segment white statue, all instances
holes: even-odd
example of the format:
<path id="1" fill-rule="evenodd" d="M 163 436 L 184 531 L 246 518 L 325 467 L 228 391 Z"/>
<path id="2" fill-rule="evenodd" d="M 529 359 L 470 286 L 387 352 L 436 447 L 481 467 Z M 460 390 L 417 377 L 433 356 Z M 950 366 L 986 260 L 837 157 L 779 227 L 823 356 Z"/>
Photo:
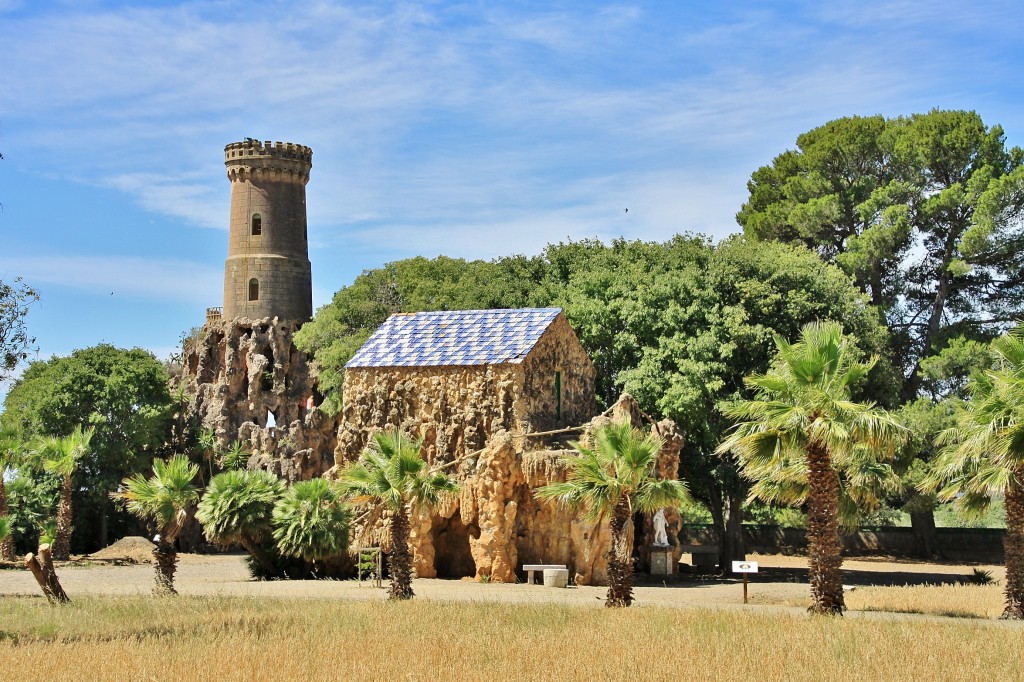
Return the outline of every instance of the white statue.
<path id="1" fill-rule="evenodd" d="M 669 544 L 667 533 L 667 524 L 664 509 L 659 509 L 655 514 L 652 521 L 654 529 L 654 546 L 659 547 L 667 547 Z"/>

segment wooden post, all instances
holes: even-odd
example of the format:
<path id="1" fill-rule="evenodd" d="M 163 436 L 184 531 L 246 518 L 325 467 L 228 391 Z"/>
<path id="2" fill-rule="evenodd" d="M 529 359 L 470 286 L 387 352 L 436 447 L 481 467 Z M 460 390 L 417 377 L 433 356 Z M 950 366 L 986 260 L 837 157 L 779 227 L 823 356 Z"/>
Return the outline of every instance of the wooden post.
<path id="1" fill-rule="evenodd" d="M 743 603 L 746 604 L 748 603 L 748 574 L 744 572 L 743 577 Z"/>

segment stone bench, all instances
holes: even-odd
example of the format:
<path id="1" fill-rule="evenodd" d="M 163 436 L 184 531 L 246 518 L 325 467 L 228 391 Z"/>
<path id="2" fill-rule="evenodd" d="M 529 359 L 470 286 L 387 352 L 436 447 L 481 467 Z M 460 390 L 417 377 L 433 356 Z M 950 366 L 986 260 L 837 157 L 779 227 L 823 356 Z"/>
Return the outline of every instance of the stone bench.
<path id="1" fill-rule="evenodd" d="M 715 545 L 681 545 L 680 549 L 683 553 L 687 553 L 691 555 L 691 565 L 704 567 L 711 566 L 716 566 L 718 562 L 719 548 Z"/>
<path id="2" fill-rule="evenodd" d="M 534 572 L 539 571 L 543 573 L 546 570 L 567 570 L 567 565 L 526 564 L 525 564 L 521 567 L 527 574 L 527 584 L 534 584 Z"/>

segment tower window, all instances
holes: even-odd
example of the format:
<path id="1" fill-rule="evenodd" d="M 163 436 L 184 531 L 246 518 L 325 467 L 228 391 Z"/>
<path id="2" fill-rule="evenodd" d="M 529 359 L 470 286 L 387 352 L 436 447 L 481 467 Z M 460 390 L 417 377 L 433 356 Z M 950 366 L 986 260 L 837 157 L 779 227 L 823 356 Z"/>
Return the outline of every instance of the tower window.
<path id="1" fill-rule="evenodd" d="M 251 224 L 251 235 L 256 236 L 261 235 L 262 231 L 262 221 L 261 216 L 258 212 L 252 215 Z"/>
<path id="2" fill-rule="evenodd" d="M 255 278 L 249 279 L 248 292 L 248 301 L 255 301 L 259 300 L 259 281 Z"/>

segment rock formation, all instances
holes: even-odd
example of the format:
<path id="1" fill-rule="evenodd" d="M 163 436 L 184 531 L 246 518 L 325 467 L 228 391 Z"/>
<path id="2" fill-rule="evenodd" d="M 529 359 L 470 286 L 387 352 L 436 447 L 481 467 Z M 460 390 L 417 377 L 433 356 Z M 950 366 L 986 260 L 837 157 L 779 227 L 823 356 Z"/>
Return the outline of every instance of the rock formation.
<path id="1" fill-rule="evenodd" d="M 321 400 L 308 358 L 293 345 L 292 337 L 299 324 L 276 319 L 209 320 L 195 336 L 185 342 L 182 373 L 178 381 L 189 401 L 190 412 L 204 429 L 212 429 L 221 448 L 238 439 L 251 452 L 248 467 L 266 469 L 290 481 L 303 480 L 322 475 L 334 462 L 337 424 L 335 419 L 314 408 Z"/>
<path id="2" fill-rule="evenodd" d="M 576 454 L 562 445 L 549 448 L 534 434 L 519 430 L 513 407 L 513 378 L 491 373 L 465 373 L 465 382 L 457 380 L 458 368 L 436 370 L 444 379 L 427 372 L 404 380 L 374 381 L 375 372 L 363 372 L 357 384 L 346 388 L 347 401 L 343 412 L 335 419 L 314 408 L 321 401 L 308 358 L 291 343 L 297 324 L 276 319 L 210 321 L 185 345 L 180 386 L 184 388 L 191 411 L 204 429 L 212 429 L 222 448 L 239 439 L 251 451 L 248 467 L 267 469 L 292 482 L 335 472 L 356 455 L 370 432 L 393 424 L 424 440 L 423 456 L 434 466 L 445 466 L 460 483 L 460 494 L 447 508 L 417 512 L 410 518 L 414 566 L 418 577 L 464 577 L 512 583 L 522 563 L 566 563 L 577 584 L 600 584 L 607 581 L 608 520 L 594 524 L 571 511 L 535 499 L 535 489 L 566 478 L 566 459 Z M 666 442 L 657 462 L 659 476 L 676 476 L 682 437 L 670 421 L 654 424 L 654 429 Z M 628 419 L 637 427 L 651 422 L 628 395 L 577 433 L 586 444 L 593 429 L 613 419 Z M 364 543 L 388 545 L 386 516 L 364 520 Z M 666 510 L 670 543 L 678 546 L 679 514 Z M 649 518 L 643 525 L 644 540 L 639 546 L 641 567 L 645 566 L 652 530 Z"/>
<path id="3" fill-rule="evenodd" d="M 515 582 L 517 568 L 525 563 L 566 564 L 578 584 L 604 584 L 607 580 L 607 553 L 610 543 L 610 530 L 607 518 L 595 523 L 584 519 L 582 515 L 536 499 L 534 492 L 538 487 L 565 480 L 567 459 L 576 455 L 575 450 L 534 448 L 531 438 L 499 429 L 482 449 L 451 463 L 460 486 L 459 498 L 445 508 L 431 511 L 419 510 L 412 514 L 410 540 L 414 553 L 414 567 L 418 577 L 460 577 L 470 575 L 481 581 Z M 666 420 L 655 425 L 653 430 L 666 441 L 657 462 L 657 475 L 674 477 L 678 468 L 682 437 L 674 423 Z M 646 418 L 628 394 L 606 415 L 593 419 L 580 437 L 586 443 L 592 430 L 612 419 L 627 418 L 640 427 Z M 676 538 L 681 525 L 678 513 L 666 509 L 667 530 L 677 561 L 680 555 Z M 646 562 L 653 535 L 650 519 L 644 519 L 644 541 L 639 546 L 641 563 Z M 386 519 L 379 519 L 373 536 L 386 547 L 389 543 L 385 533 Z"/>

